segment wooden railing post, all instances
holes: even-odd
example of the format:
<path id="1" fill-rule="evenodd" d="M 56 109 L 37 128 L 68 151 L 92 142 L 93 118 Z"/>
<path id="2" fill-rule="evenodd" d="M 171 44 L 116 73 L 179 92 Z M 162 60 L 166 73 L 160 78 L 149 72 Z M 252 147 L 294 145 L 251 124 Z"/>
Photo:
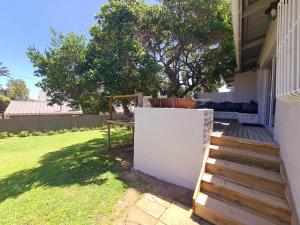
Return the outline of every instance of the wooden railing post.
<path id="1" fill-rule="evenodd" d="M 109 119 L 112 119 L 112 104 L 113 98 L 111 95 L 109 98 Z"/>
<path id="2" fill-rule="evenodd" d="M 111 148 L 111 137 L 110 128 L 111 126 L 109 122 L 107 123 L 108 129 L 108 150 L 112 149 Z"/>
<path id="3" fill-rule="evenodd" d="M 143 99 L 143 93 L 142 92 L 138 92 L 137 95 L 137 103 L 138 107 L 143 107 L 144 104 Z"/>

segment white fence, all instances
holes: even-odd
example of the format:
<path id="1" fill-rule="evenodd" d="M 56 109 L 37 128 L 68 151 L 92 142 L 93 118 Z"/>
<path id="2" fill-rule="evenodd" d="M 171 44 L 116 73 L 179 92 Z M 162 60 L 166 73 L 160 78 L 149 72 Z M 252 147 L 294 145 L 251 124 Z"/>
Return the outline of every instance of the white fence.
<path id="1" fill-rule="evenodd" d="M 277 60 L 276 83 L 276 96 L 284 100 L 293 101 L 300 100 L 300 33 L 300 4 L 299 0 L 281 0 L 278 5 L 277 30 Z"/>

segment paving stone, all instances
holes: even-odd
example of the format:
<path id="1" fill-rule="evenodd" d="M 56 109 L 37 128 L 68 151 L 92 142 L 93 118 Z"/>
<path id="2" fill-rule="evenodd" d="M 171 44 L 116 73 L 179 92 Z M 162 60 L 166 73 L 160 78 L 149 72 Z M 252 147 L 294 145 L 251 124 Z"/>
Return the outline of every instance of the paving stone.
<path id="1" fill-rule="evenodd" d="M 159 221 L 154 225 L 167 225 L 165 224 L 160 221 Z"/>
<path id="2" fill-rule="evenodd" d="M 174 199 L 170 198 L 164 196 L 164 197 L 161 196 L 148 193 L 144 194 L 145 198 L 152 200 L 165 207 L 166 208 L 168 208 L 171 204 L 174 201 L 172 200 Z"/>
<path id="3" fill-rule="evenodd" d="M 175 202 L 170 205 L 170 206 L 163 214 L 160 219 L 160 221 L 167 225 L 197 225 L 201 224 L 202 225 L 206 225 L 206 223 L 200 223 L 193 218 L 195 218 L 192 214 L 192 210 L 181 204 L 176 202 Z"/>
<path id="4" fill-rule="evenodd" d="M 149 197 L 144 196 L 137 202 L 136 206 L 140 209 L 152 216 L 156 218 L 159 218 L 166 209 L 165 207 L 160 204 L 152 198 L 148 196 Z"/>
<path id="5" fill-rule="evenodd" d="M 132 207 L 128 213 L 126 220 L 126 225 L 130 225 L 133 224 L 138 225 L 155 225 L 155 224 L 157 221 L 158 220 L 140 209 L 136 207 Z"/>

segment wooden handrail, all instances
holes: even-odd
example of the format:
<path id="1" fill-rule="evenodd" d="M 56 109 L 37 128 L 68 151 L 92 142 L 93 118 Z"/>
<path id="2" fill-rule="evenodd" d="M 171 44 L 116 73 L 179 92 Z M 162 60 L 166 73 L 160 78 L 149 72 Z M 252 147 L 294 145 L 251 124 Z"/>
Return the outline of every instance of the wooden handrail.
<path id="1" fill-rule="evenodd" d="M 135 106 L 137 107 L 138 103 L 138 96 L 140 95 L 136 94 L 132 94 L 130 95 L 126 95 L 110 96 L 106 96 L 106 98 L 109 98 L 109 119 L 112 120 L 112 116 L 113 106 L 112 106 L 114 98 L 115 99 L 125 99 L 134 98 L 135 102 Z"/>

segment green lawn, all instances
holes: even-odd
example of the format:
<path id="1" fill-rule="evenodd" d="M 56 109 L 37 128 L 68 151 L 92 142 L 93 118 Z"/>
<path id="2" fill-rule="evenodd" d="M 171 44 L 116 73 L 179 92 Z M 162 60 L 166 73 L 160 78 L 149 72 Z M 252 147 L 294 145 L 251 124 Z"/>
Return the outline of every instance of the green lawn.
<path id="1" fill-rule="evenodd" d="M 126 184 L 120 179 L 121 169 L 116 167 L 114 159 L 108 155 L 103 153 L 106 149 L 106 135 L 105 131 L 93 130 L 95 131 L 76 132 L 50 136 L 44 136 L 21 138 L 15 138 L 0 140 L 0 224 L 32 225 L 59 224 L 99 224 L 100 218 L 109 215 L 112 211 L 117 201 L 123 194 L 127 188 Z M 114 142 L 120 142 L 126 139 L 130 138 L 130 133 L 124 129 L 114 130 Z"/>

